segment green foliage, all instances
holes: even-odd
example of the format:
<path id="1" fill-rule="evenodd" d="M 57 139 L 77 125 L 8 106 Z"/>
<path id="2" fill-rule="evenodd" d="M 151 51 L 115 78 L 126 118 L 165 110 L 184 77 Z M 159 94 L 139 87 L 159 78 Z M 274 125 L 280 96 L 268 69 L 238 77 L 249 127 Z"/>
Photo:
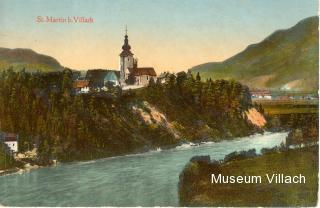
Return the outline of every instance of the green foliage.
<path id="1" fill-rule="evenodd" d="M 234 81 L 218 80 L 215 81 L 209 80 L 202 82 L 199 74 L 195 80 L 191 73 L 179 72 L 177 75 L 169 74 L 165 83 L 163 84 L 158 83 L 150 85 L 147 88 L 137 91 L 136 96 L 158 107 L 161 112 L 164 112 L 168 119 L 175 122 L 176 126 L 182 126 L 185 128 L 179 128 L 186 139 L 195 140 L 207 138 L 227 138 L 233 136 L 244 136 L 253 131 L 253 127 L 243 116 L 243 112 L 247 110 L 251 105 L 251 99 L 248 87 L 244 86 L 239 83 Z"/>
<path id="2" fill-rule="evenodd" d="M 40 71 L 43 72 L 47 72 L 62 71 L 63 68 L 57 60 L 52 57 L 40 54 L 37 53 L 30 49 L 23 49 L 19 48 L 15 49 L 1 48 L 0 46 L 0 71 L 4 71 L 8 69 L 10 66 L 15 71 L 19 71 L 24 69 L 29 72 L 36 72 Z"/>
<path id="3" fill-rule="evenodd" d="M 253 133 L 254 129 L 243 116 L 243 111 L 247 110 L 251 104 L 248 88 L 238 83 L 222 80 L 202 82 L 199 76 L 195 80 L 190 73 L 180 73 L 176 75 L 170 74 L 166 83 L 150 81 L 150 85 L 146 88 L 122 92 L 119 87 L 112 87 L 106 92 L 75 95 L 72 88 L 72 70 L 66 69 L 61 72 L 47 73 L 27 73 L 23 70 L 17 73 L 10 69 L 1 73 L 0 82 L 0 127 L 2 131 L 18 133 L 21 137 L 19 144 L 19 151 L 25 151 L 37 146 L 39 155 L 38 162 L 42 164 L 47 164 L 53 159 L 64 161 L 104 157 L 142 151 L 152 148 L 179 144 L 183 139 L 196 140 L 226 138 L 233 136 L 242 136 Z M 174 130 L 163 125 L 144 123 L 140 116 L 133 112 L 132 106 L 140 106 L 149 114 L 151 110 L 144 107 L 145 100 L 164 114 Z M 176 138 L 171 131 L 178 131 L 180 138 Z"/>
<path id="4" fill-rule="evenodd" d="M 14 159 L 12 155 L 12 154 L 9 153 L 10 151 L 8 147 L 2 143 L 0 143 L 0 170 L 5 169 L 7 169 L 15 167 L 17 164 Z"/>
<path id="5" fill-rule="evenodd" d="M 261 156 L 256 156 L 249 152 L 242 154 L 249 155 L 248 159 L 238 158 L 235 160 L 224 162 L 197 160 L 191 159 L 179 176 L 179 200 L 180 206 L 209 207 L 232 207 L 236 206 L 245 207 L 295 207 L 316 206 L 318 193 L 318 146 L 313 146 L 300 149 L 278 151 L 278 149 L 272 150 Z M 211 183 L 211 174 L 226 176 L 262 176 L 261 183 Z M 294 183 L 290 184 L 276 183 L 269 183 L 266 177 L 267 173 L 271 178 L 273 173 L 295 176 L 300 174 L 306 178 L 305 183 Z"/>

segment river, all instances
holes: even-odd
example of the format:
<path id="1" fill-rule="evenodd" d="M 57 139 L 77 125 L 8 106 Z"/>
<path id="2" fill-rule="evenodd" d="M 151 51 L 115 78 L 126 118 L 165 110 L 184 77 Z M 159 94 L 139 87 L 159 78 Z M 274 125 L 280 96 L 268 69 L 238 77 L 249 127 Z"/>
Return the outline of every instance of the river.
<path id="1" fill-rule="evenodd" d="M 21 174 L 13 174 L 0 177 L 0 204 L 7 206 L 178 206 L 178 187 L 179 175 L 182 170 L 191 157 L 198 155 L 210 155 L 212 159 L 223 159 L 225 155 L 234 151 L 245 150 L 255 148 L 258 152 L 263 148 L 269 148 L 278 145 L 285 140 L 287 133 L 266 133 L 263 135 L 255 135 L 248 137 L 214 143 L 209 143 L 193 146 L 185 144 L 174 149 L 159 151 L 160 150 L 134 155 L 122 156 L 91 161 L 60 164 L 54 167 L 47 167 L 34 170 Z"/>

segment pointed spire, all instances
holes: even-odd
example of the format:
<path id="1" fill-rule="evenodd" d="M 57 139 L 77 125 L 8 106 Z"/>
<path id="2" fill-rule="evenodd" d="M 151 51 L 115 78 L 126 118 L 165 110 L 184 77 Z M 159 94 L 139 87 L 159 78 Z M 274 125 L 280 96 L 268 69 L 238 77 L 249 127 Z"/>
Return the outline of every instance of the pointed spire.
<path id="1" fill-rule="evenodd" d="M 121 52 L 120 56 L 124 56 L 133 55 L 131 51 L 130 52 L 131 46 L 129 44 L 127 32 L 127 24 L 125 27 L 124 45 L 122 47 L 123 51 Z"/>

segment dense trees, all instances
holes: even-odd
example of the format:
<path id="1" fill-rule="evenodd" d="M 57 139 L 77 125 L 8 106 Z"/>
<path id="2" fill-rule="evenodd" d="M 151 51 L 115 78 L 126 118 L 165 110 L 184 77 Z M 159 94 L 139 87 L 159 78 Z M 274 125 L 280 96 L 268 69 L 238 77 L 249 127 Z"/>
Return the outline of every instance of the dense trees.
<path id="1" fill-rule="evenodd" d="M 248 88 L 234 81 L 219 80 L 202 82 L 199 74 L 195 79 L 192 74 L 183 72 L 169 75 L 165 83 L 151 81 L 149 87 L 133 91 L 122 92 L 118 89 L 111 90 L 107 93 L 95 93 L 74 96 L 72 86 L 72 71 L 66 68 L 63 72 L 51 73 L 35 73 L 31 74 L 23 71 L 17 73 L 10 69 L 1 73 L 0 82 L 0 129 L 3 131 L 19 133 L 20 137 L 19 146 L 21 152 L 30 149 L 35 145 L 38 147 L 39 161 L 45 163 L 56 157 L 60 160 L 88 159 L 143 150 L 165 145 L 173 145 L 182 141 L 176 138 L 162 125 L 151 126 L 142 122 L 140 117 L 132 111 L 132 106 L 140 104 L 146 100 L 166 115 L 167 119 L 181 134 L 181 138 L 192 140 L 207 138 L 221 138 L 245 135 L 253 132 L 254 128 L 244 117 L 243 113 L 251 104 Z"/>
<path id="2" fill-rule="evenodd" d="M 175 75 L 169 74 L 165 83 L 161 84 L 158 80 L 155 84 L 150 84 L 149 87 L 139 91 L 137 95 L 148 101 L 165 112 L 168 118 L 177 122 L 186 128 L 182 129 L 185 133 L 185 137 L 192 140 L 208 138 L 218 138 L 234 136 L 243 136 L 254 131 L 254 127 L 244 118 L 243 112 L 247 110 L 251 105 L 251 98 L 248 87 L 244 86 L 239 83 L 234 81 L 218 80 L 215 81 L 209 80 L 202 82 L 199 74 L 195 77 L 190 73 L 180 72 Z"/>

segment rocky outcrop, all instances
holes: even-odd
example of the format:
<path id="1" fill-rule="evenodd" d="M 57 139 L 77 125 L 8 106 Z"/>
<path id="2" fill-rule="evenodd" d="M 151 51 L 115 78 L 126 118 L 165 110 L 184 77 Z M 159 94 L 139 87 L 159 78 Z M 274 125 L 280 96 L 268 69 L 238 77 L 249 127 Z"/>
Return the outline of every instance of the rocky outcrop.
<path id="1" fill-rule="evenodd" d="M 256 126 L 261 128 L 265 126 L 267 122 L 266 121 L 266 120 L 263 115 L 254 108 L 252 108 L 245 112 L 245 113 L 248 119 L 252 124 L 256 125 Z"/>
<path id="2" fill-rule="evenodd" d="M 180 136 L 179 132 L 175 129 L 173 124 L 167 120 L 166 116 L 158 110 L 153 106 L 148 103 L 149 102 L 144 101 L 140 107 L 136 105 L 132 106 L 132 108 L 133 112 L 139 115 L 143 121 L 144 122 L 148 125 L 159 125 L 165 127 L 176 139 L 180 138 Z"/>

